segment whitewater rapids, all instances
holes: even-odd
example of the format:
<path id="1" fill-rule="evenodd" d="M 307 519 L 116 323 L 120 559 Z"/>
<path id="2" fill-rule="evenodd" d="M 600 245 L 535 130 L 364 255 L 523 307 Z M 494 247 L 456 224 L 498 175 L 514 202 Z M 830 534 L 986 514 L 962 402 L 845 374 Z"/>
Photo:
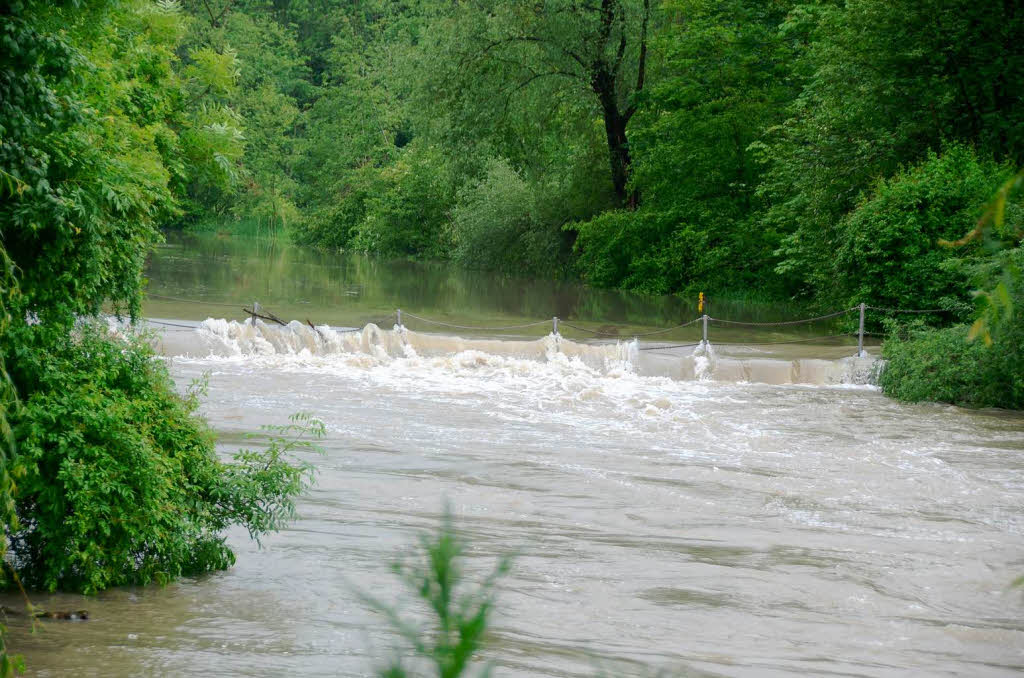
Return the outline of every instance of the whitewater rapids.
<path id="1" fill-rule="evenodd" d="M 877 378 L 880 363 L 874 356 L 832 358 L 797 357 L 787 358 L 723 354 L 714 344 L 665 348 L 633 341 L 582 343 L 552 334 L 536 340 L 505 338 L 472 338 L 415 332 L 403 327 L 386 329 L 370 324 L 359 330 L 305 325 L 295 321 L 283 326 L 248 320 L 242 322 L 210 319 L 197 324 L 195 330 L 164 333 L 159 345 L 164 355 L 200 358 L 242 359 L 268 366 L 311 363 L 328 369 L 388 364 L 399 360 L 406 370 L 424 362 L 437 366 L 441 365 L 520 371 L 535 369 L 540 372 L 553 365 L 603 375 L 628 373 L 648 377 L 664 377 L 681 381 L 697 380 L 828 386 L 872 386 Z"/>

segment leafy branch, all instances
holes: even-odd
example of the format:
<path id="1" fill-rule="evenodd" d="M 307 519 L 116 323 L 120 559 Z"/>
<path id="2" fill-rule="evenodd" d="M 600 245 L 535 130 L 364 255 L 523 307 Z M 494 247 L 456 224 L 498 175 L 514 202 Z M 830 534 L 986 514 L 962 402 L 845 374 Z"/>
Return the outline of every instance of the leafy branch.
<path id="1" fill-rule="evenodd" d="M 1004 258 L 998 281 L 991 290 L 976 290 L 972 295 L 981 302 L 980 313 L 972 325 L 967 337 L 969 342 L 981 338 L 987 347 L 993 345 L 992 332 L 999 325 L 1012 319 L 1014 312 L 1013 289 L 1022 280 L 1022 271 L 1012 258 Z M 998 240 L 1008 240 L 1015 244 L 1024 236 L 1024 231 L 1017 229 L 1010 233 L 1005 233 L 1005 218 L 1007 206 L 1013 195 L 1024 189 L 1024 170 L 1021 170 L 1002 185 L 985 208 L 972 230 L 956 241 L 939 240 L 940 244 L 947 247 L 962 247 L 979 240 L 988 240 L 994 236 Z"/>
<path id="2" fill-rule="evenodd" d="M 264 450 L 242 449 L 233 456 L 234 463 L 227 465 L 226 489 L 219 503 L 225 524 L 239 523 L 245 526 L 251 537 L 259 543 L 260 537 L 281 527 L 295 515 L 295 497 L 310 485 L 315 471 L 310 463 L 296 460 L 295 454 L 300 451 L 310 451 L 323 454 L 323 448 L 317 443 L 326 433 L 325 423 L 307 413 L 297 413 L 288 417 L 291 423 L 284 425 L 264 425 L 262 431 L 272 434 Z"/>

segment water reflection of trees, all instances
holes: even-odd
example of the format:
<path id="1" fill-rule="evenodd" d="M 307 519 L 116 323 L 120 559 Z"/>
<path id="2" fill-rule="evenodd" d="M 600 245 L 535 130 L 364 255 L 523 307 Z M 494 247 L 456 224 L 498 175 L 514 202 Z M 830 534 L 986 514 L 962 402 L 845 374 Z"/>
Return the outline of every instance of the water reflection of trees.
<path id="1" fill-rule="evenodd" d="M 257 299 L 283 317 L 312 318 L 317 322 L 338 322 L 387 313 L 399 307 L 422 314 L 467 321 L 488 318 L 541 319 L 556 316 L 569 320 L 662 327 L 676 324 L 699 315 L 695 299 L 673 296 L 651 296 L 615 290 L 598 290 L 562 280 L 520 278 L 458 268 L 446 263 L 399 260 L 387 261 L 357 254 L 319 252 L 294 245 L 282 239 L 253 239 L 197 235 L 168 234 L 168 243 L 151 256 L 147 268 L 151 292 L 214 302 L 247 303 Z M 712 295 L 712 314 L 742 320 L 773 320 L 791 317 L 800 310 L 718 299 Z"/>

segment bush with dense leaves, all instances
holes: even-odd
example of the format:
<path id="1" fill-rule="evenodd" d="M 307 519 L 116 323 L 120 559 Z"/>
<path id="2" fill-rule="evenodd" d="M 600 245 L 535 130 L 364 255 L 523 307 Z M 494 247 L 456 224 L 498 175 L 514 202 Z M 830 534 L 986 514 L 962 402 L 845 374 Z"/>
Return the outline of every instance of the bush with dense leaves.
<path id="1" fill-rule="evenodd" d="M 962 305 L 967 298 L 968 282 L 967 267 L 959 263 L 977 258 L 980 249 L 976 246 L 953 248 L 942 245 L 940 240 L 954 240 L 972 229 L 989 198 L 1012 172 L 1011 168 L 981 159 L 971 148 L 956 144 L 941 154 L 931 153 L 925 161 L 877 184 L 873 191 L 841 222 L 836 256 L 833 260 L 836 301 L 845 304 L 867 303 L 878 306 L 919 309 Z"/>
<path id="2" fill-rule="evenodd" d="M 293 240 L 298 244 L 307 245 L 323 250 L 343 250 L 349 247 L 352 238 L 366 214 L 367 195 L 361 191 L 353 191 L 346 195 L 337 197 L 335 202 L 312 210 L 295 224 L 290 233 Z"/>
<path id="3" fill-rule="evenodd" d="M 885 341 L 883 352 L 887 363 L 881 375 L 880 383 L 886 395 L 903 400 L 945 402 L 971 407 L 999 407 L 1024 410 L 1024 312 L 1024 292 L 1019 277 L 1006 276 L 1005 271 L 1011 269 L 1019 271 L 1024 264 L 1024 248 L 1005 252 L 1000 270 L 1004 279 L 1009 312 L 991 327 L 991 345 L 965 324 L 938 330 L 921 326 L 901 329 Z"/>
<path id="4" fill-rule="evenodd" d="M 428 258 L 442 257 L 448 251 L 446 242 L 442 235 L 443 224 L 447 221 L 447 212 L 454 199 L 454 186 L 447 170 L 447 162 L 438 149 L 430 148 L 410 147 L 400 162 L 379 175 L 365 202 L 365 216 L 355 229 L 351 243 L 354 249 L 389 256 L 401 256 L 416 255 Z"/>
<path id="5" fill-rule="evenodd" d="M 602 287 L 622 287 L 652 294 L 664 294 L 683 291 L 712 289 L 746 293 L 755 290 L 771 289 L 772 282 L 761 277 L 759 260 L 748 259 L 740 252 L 752 252 L 754 248 L 739 244 L 734 237 L 731 242 L 721 242 L 716 231 L 686 220 L 685 215 L 672 210 L 660 211 L 647 207 L 635 211 L 627 210 L 606 211 L 589 221 L 572 225 L 578 232 L 576 246 L 579 256 L 577 263 L 581 274 L 588 283 Z"/>
<path id="6" fill-rule="evenodd" d="M 255 538 L 276 527 L 293 512 L 293 497 L 304 487 L 311 467 L 287 460 L 288 447 L 276 440 L 265 450 L 240 452 L 233 463 L 220 462 L 214 452 L 214 437 L 196 411 L 198 394 L 178 396 L 164 364 L 141 339 L 111 339 L 95 328 L 85 326 L 72 337 L 62 337 L 34 347 L 18 363 L 14 380 L 33 386 L 12 423 L 26 473 L 20 481 L 16 501 L 19 526 L 11 535 L 13 562 L 23 581 L 30 586 L 92 593 L 112 586 L 158 581 L 230 567 L 235 560 L 221 533 L 230 525 L 243 524 Z"/>
<path id="7" fill-rule="evenodd" d="M 452 216 L 452 228 L 455 260 L 469 267 L 518 273 L 552 272 L 563 258 L 563 236 L 558 224 L 552 224 L 545 218 L 543 205 L 537 190 L 504 160 L 490 160 L 482 179 L 471 183 L 458 193 L 459 199 Z"/>

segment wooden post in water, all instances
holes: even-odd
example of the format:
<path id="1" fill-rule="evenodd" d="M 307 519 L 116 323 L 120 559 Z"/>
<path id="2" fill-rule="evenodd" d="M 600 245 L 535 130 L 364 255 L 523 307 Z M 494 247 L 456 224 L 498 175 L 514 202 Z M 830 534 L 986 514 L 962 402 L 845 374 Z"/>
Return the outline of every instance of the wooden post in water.
<path id="1" fill-rule="evenodd" d="M 863 343 L 865 320 L 865 303 L 861 302 L 859 306 L 859 321 L 858 344 L 858 357 L 862 357 L 863 353 Z"/>
<path id="2" fill-rule="evenodd" d="M 259 312 L 259 305 L 258 301 L 254 301 L 252 311 L 251 322 L 254 328 L 256 327 L 257 315 Z"/>
<path id="3" fill-rule="evenodd" d="M 402 311 L 401 309 L 397 309 L 397 324 L 399 328 L 402 328 Z"/>

